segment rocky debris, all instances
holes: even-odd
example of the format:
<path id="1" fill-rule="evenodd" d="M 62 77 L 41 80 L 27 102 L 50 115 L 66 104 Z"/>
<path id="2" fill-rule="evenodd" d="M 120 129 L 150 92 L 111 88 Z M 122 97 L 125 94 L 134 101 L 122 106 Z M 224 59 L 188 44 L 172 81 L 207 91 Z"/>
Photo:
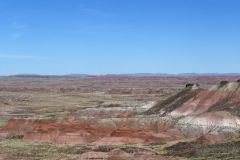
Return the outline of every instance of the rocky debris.
<path id="1" fill-rule="evenodd" d="M 95 152 L 91 151 L 89 152 L 83 153 L 80 157 L 81 160 L 108 160 L 109 158 L 108 153 L 104 152 Z"/>

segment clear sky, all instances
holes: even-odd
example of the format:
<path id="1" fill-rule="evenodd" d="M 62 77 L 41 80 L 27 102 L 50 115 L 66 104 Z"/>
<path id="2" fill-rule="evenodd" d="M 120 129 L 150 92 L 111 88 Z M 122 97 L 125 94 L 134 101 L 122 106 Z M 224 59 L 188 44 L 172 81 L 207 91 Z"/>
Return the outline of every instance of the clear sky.
<path id="1" fill-rule="evenodd" d="M 240 0 L 0 0 L 0 75 L 18 74 L 22 73 L 53 74 L 85 73 L 89 74 L 124 73 L 213 73 L 240 73 Z"/>

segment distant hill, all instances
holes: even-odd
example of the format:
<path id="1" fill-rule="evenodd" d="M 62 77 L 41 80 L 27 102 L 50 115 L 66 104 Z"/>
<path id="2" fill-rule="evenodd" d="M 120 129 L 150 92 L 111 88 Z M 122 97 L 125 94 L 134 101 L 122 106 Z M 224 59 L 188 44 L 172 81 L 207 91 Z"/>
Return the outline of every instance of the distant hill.
<path id="1" fill-rule="evenodd" d="M 155 76 L 164 77 L 169 77 L 173 76 L 180 77 L 185 77 L 210 76 L 240 76 L 240 73 L 186 73 L 176 74 L 158 73 L 134 73 L 130 74 L 101 74 L 97 75 L 85 74 L 75 74 L 57 75 L 49 75 L 31 74 L 21 74 L 11 75 L 8 77 L 36 77 L 40 78 L 53 77 L 84 77 L 101 76 L 112 77 L 123 76 L 140 77 L 151 77 Z"/>

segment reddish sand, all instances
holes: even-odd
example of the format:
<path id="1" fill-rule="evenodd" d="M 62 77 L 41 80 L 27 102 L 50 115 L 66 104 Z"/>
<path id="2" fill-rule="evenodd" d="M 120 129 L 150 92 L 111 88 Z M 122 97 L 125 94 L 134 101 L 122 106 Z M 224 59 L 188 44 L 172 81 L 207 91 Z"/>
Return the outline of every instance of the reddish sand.
<path id="1" fill-rule="evenodd" d="M 179 106 L 175 111 L 174 109 L 174 113 L 180 113 L 186 115 L 198 115 L 206 112 L 218 102 L 222 100 L 228 96 L 229 94 L 228 92 L 218 91 L 214 91 L 202 90 L 204 91 L 200 91 L 200 93 L 191 99 L 187 101 L 181 106 Z M 240 95 L 236 95 L 227 100 L 230 102 L 240 103 Z"/>
<path id="2" fill-rule="evenodd" d="M 15 120 L 13 119 L 8 121 L 7 125 L 0 130 L 2 133 L 7 132 L 13 132 L 24 135 L 24 140 L 29 141 L 37 141 L 48 142 L 80 144 L 93 143 L 98 145 L 121 144 L 143 144 L 160 143 L 180 139 L 184 136 L 180 132 L 175 129 L 174 133 L 171 128 L 167 129 L 166 125 L 163 124 L 161 128 L 160 124 L 158 124 L 158 130 L 156 130 L 156 124 L 152 123 L 148 123 L 147 126 L 137 125 L 142 122 L 137 122 L 135 124 L 130 120 L 125 119 L 125 120 L 113 123 L 114 124 L 108 123 L 111 120 L 103 120 L 106 124 L 99 123 L 99 119 L 93 120 L 89 122 L 73 121 L 67 119 L 59 121 L 60 120 Z"/>

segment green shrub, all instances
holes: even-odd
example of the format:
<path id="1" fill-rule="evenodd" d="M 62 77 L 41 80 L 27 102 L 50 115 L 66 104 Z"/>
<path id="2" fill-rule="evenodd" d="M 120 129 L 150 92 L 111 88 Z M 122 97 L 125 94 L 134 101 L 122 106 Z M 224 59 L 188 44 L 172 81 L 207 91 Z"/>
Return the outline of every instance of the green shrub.
<path id="1" fill-rule="evenodd" d="M 0 126 L 3 126 L 6 122 L 6 120 L 0 118 Z"/>

